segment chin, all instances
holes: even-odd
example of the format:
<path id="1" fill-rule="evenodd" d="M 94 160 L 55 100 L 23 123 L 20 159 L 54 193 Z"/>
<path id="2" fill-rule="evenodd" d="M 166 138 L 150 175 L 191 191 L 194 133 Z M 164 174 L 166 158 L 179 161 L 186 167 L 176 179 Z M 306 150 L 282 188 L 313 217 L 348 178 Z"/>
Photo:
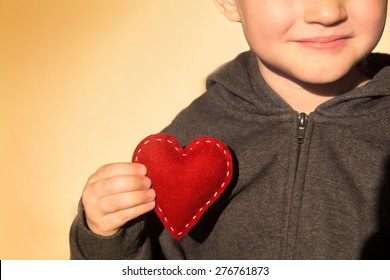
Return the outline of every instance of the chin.
<path id="1" fill-rule="evenodd" d="M 335 71 L 334 67 L 332 72 L 331 70 L 323 71 L 313 71 L 307 74 L 303 75 L 295 75 L 295 79 L 304 83 L 309 84 L 318 85 L 322 84 L 326 85 L 333 84 L 345 81 L 345 79 L 351 79 L 354 72 L 350 69 L 348 69 L 344 71 L 340 71 L 341 69 L 338 69 L 339 71 Z"/>

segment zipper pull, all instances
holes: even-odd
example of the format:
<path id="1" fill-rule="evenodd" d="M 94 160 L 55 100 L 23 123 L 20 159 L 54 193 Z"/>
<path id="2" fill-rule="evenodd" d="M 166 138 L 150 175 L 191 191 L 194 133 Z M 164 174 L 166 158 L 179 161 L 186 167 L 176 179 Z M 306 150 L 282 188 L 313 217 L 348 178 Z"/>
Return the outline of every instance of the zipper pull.
<path id="1" fill-rule="evenodd" d="M 300 113 L 298 117 L 298 144 L 303 144 L 304 140 L 305 133 L 308 117 L 306 113 Z"/>

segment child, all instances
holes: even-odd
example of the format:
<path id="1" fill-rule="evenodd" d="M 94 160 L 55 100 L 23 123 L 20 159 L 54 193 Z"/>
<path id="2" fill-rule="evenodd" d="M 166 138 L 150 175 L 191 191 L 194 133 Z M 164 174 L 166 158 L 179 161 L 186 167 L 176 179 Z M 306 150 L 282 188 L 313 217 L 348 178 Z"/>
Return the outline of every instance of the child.
<path id="1" fill-rule="evenodd" d="M 151 210 L 155 207 L 155 194 L 145 166 L 133 163 L 116 163 L 103 166 L 90 177 L 84 189 L 79 211 L 71 230 L 71 257 L 94 259 L 145 259 L 156 258 L 179 259 L 334 259 L 389 258 L 390 254 L 390 111 L 390 56 L 370 53 L 378 43 L 385 25 L 387 0 L 215 0 L 216 5 L 229 20 L 241 23 L 251 50 L 242 54 L 210 76 L 207 82 L 207 92 L 182 111 L 164 132 L 175 135 L 183 146 L 198 136 L 206 135 L 220 139 L 232 149 L 235 159 L 234 179 L 224 193 L 185 237 L 179 241 L 170 236 Z"/>

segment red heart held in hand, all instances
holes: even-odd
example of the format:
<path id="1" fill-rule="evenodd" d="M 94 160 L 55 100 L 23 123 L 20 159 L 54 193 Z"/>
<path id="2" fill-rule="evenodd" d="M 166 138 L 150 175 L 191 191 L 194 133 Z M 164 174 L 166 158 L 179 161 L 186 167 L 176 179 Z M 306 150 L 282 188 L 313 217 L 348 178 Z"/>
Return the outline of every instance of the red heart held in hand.
<path id="1" fill-rule="evenodd" d="M 146 137 L 136 148 L 133 155 L 133 162 L 144 164 L 148 170 L 147 176 L 152 180 L 152 187 L 156 192 L 156 206 L 154 210 L 172 236 L 179 240 L 194 226 L 209 207 L 217 200 L 231 180 L 233 168 L 232 157 L 227 147 L 218 139 L 207 137 L 201 137 L 194 139 L 184 150 L 174 136 L 161 133 Z"/>

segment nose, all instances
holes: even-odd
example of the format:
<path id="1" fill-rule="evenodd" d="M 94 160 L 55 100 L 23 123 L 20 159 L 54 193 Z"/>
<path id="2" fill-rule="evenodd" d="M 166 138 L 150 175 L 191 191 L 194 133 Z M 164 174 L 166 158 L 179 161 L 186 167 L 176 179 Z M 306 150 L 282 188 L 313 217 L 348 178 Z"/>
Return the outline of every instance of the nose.
<path id="1" fill-rule="evenodd" d="M 304 6 L 305 4 L 304 11 L 304 19 L 306 23 L 311 23 L 318 24 L 326 26 L 330 26 L 338 24 L 346 20 L 348 16 L 344 3 L 344 0 L 306 0 Z"/>

